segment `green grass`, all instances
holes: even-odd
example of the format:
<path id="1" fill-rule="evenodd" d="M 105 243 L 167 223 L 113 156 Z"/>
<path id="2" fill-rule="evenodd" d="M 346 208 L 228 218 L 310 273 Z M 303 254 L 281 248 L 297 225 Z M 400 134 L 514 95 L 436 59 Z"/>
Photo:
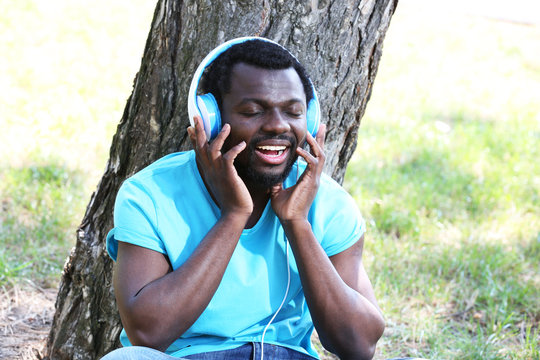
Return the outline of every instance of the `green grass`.
<path id="1" fill-rule="evenodd" d="M 426 1 L 400 2 L 390 27 L 372 97 L 360 128 L 358 148 L 348 167 L 345 185 L 357 201 L 368 223 L 365 263 L 387 322 L 387 330 L 378 347 L 376 359 L 407 355 L 438 359 L 539 359 L 540 283 L 540 113 L 537 97 L 540 92 L 540 26 L 526 26 L 444 11 L 444 16 Z M 75 232 L 106 161 L 108 148 L 138 67 L 155 3 L 140 0 L 126 5 L 97 0 L 90 6 L 81 0 L 17 1 L 1 0 L 0 28 L 4 41 L 0 42 L 0 128 L 0 286 L 11 286 L 30 280 L 42 286 L 56 286 L 65 259 L 75 240 Z"/>
<path id="2" fill-rule="evenodd" d="M 87 203 L 104 169 L 111 140 L 129 94 L 134 76 L 138 69 L 155 4 L 151 1 L 133 0 L 129 5 L 102 0 L 92 2 L 55 0 L 46 1 L 28 0 L 15 1 L 1 0 L 0 31 L 2 37 L 0 51 L 0 150 L 0 285 L 11 285 L 30 280 L 41 286 L 56 286 L 64 262 L 75 242 L 75 231 L 81 220 Z"/>
<path id="3" fill-rule="evenodd" d="M 1 209 L 0 218 L 0 244 L 4 245 L 0 248 L 0 284 L 11 282 L 26 278 L 45 286 L 51 286 L 57 282 L 61 272 L 61 266 L 66 256 L 66 251 L 73 242 L 76 227 L 82 218 L 82 212 L 87 196 L 83 196 L 82 175 L 57 164 L 1 169 L 0 178 Z"/>
<path id="4" fill-rule="evenodd" d="M 540 39 L 540 28 L 453 14 L 441 17 L 419 19 L 413 4 L 396 12 L 388 35 L 372 98 L 360 129 L 359 145 L 348 169 L 345 185 L 357 200 L 369 224 L 366 248 L 366 265 L 387 320 L 387 332 L 379 346 L 377 358 L 404 355 L 438 359 L 535 359 L 539 358 L 540 284 L 540 113 L 535 94 L 540 93 L 540 52 L 531 50 Z"/>

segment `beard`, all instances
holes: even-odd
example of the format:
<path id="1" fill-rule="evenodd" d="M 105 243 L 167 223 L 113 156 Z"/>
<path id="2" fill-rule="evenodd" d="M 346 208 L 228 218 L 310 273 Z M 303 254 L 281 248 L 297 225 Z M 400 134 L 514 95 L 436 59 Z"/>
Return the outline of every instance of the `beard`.
<path id="1" fill-rule="evenodd" d="M 298 142 L 294 136 L 284 135 L 272 136 L 262 135 L 252 139 L 244 151 L 247 151 L 247 165 L 235 163 L 235 167 L 240 177 L 244 180 L 263 188 L 268 188 L 280 184 L 286 179 L 298 157 L 295 151 Z M 258 171 L 251 165 L 255 161 L 256 153 L 255 155 L 256 144 L 262 141 L 271 139 L 280 139 L 289 141 L 291 145 L 289 149 L 289 155 L 284 170 L 280 173 L 273 174 Z"/>

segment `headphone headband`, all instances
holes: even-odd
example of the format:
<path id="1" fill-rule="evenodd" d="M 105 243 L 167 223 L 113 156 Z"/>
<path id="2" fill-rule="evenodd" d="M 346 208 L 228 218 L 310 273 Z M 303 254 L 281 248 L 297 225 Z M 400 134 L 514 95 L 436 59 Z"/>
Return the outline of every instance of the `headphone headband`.
<path id="1" fill-rule="evenodd" d="M 252 40 L 259 40 L 274 44 L 285 50 L 297 61 L 299 60 L 283 46 L 269 39 L 260 37 L 240 37 L 228 41 L 220 45 L 211 51 L 203 60 L 199 65 L 195 72 L 190 85 L 188 96 L 188 115 L 191 126 L 194 126 L 193 120 L 194 116 L 198 115 L 202 118 L 207 139 L 211 139 L 218 135 L 221 128 L 221 118 L 216 100 L 212 94 L 206 94 L 201 96 L 197 96 L 197 91 L 201 77 L 205 69 L 220 55 L 231 47 L 237 44 Z M 320 124 L 320 107 L 316 91 L 310 79 L 308 79 L 312 89 L 313 97 L 307 105 L 307 111 L 306 115 L 307 129 L 314 137 Z"/>

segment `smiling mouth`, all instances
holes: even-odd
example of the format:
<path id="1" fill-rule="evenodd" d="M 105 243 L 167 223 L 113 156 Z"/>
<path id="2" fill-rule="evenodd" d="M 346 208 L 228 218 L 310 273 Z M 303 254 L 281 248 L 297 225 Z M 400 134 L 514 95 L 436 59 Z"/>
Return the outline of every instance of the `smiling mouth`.
<path id="1" fill-rule="evenodd" d="M 284 145 L 260 145 L 255 148 L 255 153 L 260 160 L 264 163 L 271 166 L 280 165 L 286 162 L 288 158 L 289 152 L 289 147 Z"/>
<path id="2" fill-rule="evenodd" d="M 263 146 L 257 146 L 256 149 L 260 152 L 267 156 L 273 156 L 278 157 L 283 154 L 283 152 L 288 148 L 285 146 L 274 146 L 267 145 Z"/>

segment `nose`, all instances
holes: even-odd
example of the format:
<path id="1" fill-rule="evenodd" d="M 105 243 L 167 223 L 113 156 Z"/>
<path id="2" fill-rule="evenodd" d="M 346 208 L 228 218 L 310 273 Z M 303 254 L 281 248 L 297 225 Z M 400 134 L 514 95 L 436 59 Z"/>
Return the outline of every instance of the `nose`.
<path id="1" fill-rule="evenodd" d="M 279 134 L 287 132 L 291 129 L 289 122 L 287 120 L 283 115 L 280 110 L 275 108 L 268 112 L 268 116 L 265 117 L 263 127 L 262 125 L 262 130 L 265 132 Z"/>

